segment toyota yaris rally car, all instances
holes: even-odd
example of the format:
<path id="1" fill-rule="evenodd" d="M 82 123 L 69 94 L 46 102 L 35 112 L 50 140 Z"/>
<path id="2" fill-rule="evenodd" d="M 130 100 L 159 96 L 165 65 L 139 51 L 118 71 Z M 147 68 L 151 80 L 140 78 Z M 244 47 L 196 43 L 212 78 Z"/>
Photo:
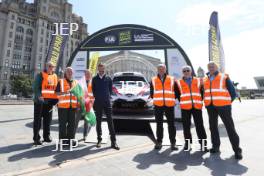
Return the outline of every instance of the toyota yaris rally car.
<path id="1" fill-rule="evenodd" d="M 149 84 L 145 77 L 140 73 L 136 72 L 118 72 L 120 73 L 115 73 L 113 77 L 113 87 L 112 102 L 113 112 L 152 112 L 153 110 L 153 102 L 150 96 Z"/>

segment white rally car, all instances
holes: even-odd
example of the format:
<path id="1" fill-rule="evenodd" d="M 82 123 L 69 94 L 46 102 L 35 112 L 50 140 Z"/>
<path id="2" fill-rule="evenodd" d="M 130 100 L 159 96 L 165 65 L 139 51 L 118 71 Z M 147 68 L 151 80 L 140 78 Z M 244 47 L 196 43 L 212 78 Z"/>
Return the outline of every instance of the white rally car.
<path id="1" fill-rule="evenodd" d="M 136 72 L 118 72 L 120 73 L 115 73 L 113 77 L 113 89 L 112 102 L 113 112 L 152 112 L 153 110 L 153 102 L 151 98 L 150 97 L 150 93 L 149 84 L 145 77 L 140 73 Z"/>

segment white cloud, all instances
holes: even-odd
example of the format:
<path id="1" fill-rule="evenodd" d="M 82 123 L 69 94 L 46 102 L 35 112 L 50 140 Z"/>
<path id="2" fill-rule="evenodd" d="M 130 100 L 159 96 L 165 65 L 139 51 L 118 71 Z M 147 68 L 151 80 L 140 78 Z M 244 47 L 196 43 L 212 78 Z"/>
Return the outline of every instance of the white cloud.
<path id="1" fill-rule="evenodd" d="M 178 13 L 176 17 L 176 23 L 189 27 L 197 26 L 202 27 L 208 27 L 209 20 L 210 14 L 214 11 L 218 11 L 219 13 L 220 22 L 223 23 L 232 21 L 238 24 L 238 25 L 245 26 L 249 24 L 263 24 L 264 20 L 264 15 L 263 11 L 264 7 L 264 1 L 260 0 L 250 0 L 252 1 L 244 0 L 231 0 L 226 2 L 221 1 L 220 3 L 214 3 L 210 1 L 198 4 L 195 4 L 185 8 Z"/>
<path id="2" fill-rule="evenodd" d="M 234 81 L 240 82 L 240 87 L 245 86 L 249 88 L 257 88 L 253 79 L 254 76 L 264 76 L 264 56 L 263 52 L 264 32 L 264 28 L 260 28 L 246 31 L 225 39 L 222 39 L 225 54 L 226 62 L 226 71 Z M 190 59 L 196 70 L 197 70 L 198 66 L 202 66 L 206 70 L 206 65 L 208 61 L 208 43 L 199 45 L 188 50 L 187 51 Z"/>

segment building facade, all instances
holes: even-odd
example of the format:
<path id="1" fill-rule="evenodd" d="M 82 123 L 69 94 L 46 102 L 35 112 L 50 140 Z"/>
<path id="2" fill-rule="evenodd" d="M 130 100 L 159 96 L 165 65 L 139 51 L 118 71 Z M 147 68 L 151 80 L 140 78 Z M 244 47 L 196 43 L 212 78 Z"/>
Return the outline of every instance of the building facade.
<path id="1" fill-rule="evenodd" d="M 44 69 L 49 46 L 52 35 L 55 31 L 55 23 L 77 23 L 79 27 L 78 31 L 74 32 L 69 38 L 63 54 L 62 67 L 64 68 L 68 61 L 71 54 L 81 41 L 88 36 L 87 29 L 87 24 L 84 23 L 82 17 L 78 16 L 72 12 L 72 4 L 68 3 L 67 0 L 35 0 L 34 3 L 29 3 L 24 0 L 3 0 L 0 4 L 0 39 L 1 43 L 0 50 L 0 94 L 8 94 L 10 90 L 10 79 L 14 75 L 25 74 L 32 78 L 39 72 Z"/>
<path id="2" fill-rule="evenodd" d="M 139 72 L 143 74 L 149 82 L 151 78 L 157 74 L 157 68 L 158 64 L 161 64 L 161 60 L 150 56 L 134 52 L 128 51 L 119 51 L 121 52 L 114 53 L 109 55 L 103 56 L 99 58 L 99 62 L 103 63 L 105 64 L 107 73 L 112 77 L 114 73 L 121 72 Z"/>

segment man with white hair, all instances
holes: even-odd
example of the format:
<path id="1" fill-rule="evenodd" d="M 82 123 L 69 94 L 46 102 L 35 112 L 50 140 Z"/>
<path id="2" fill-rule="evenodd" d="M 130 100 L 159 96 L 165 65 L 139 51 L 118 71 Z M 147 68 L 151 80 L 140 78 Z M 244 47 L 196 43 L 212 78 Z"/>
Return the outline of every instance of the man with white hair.
<path id="1" fill-rule="evenodd" d="M 158 74 L 152 78 L 152 80 L 150 84 L 150 95 L 153 100 L 155 116 L 155 118 L 157 125 L 157 129 L 156 134 L 157 138 L 155 147 L 153 148 L 158 149 L 158 150 L 162 148 L 163 130 L 163 118 L 164 112 L 167 119 L 169 135 L 169 137 L 171 144 L 171 150 L 178 150 L 178 149 L 176 145 L 176 129 L 174 121 L 175 116 L 174 115 L 174 108 L 176 101 L 174 99 L 179 98 L 177 93 L 175 93 L 179 90 L 176 90 L 177 87 L 175 83 L 174 77 L 171 76 L 166 73 L 166 65 L 162 64 L 160 64 L 157 68 Z"/>
<path id="2" fill-rule="evenodd" d="M 40 141 L 41 136 L 40 138 L 39 132 L 41 128 L 41 124 L 43 121 L 43 141 L 48 143 L 53 141 L 52 140 L 50 134 L 50 126 L 52 119 L 52 110 L 53 106 L 58 102 L 57 97 L 55 93 L 55 89 L 57 85 L 57 76 L 54 72 L 55 65 L 51 62 L 46 63 L 46 67 L 43 71 L 36 75 L 33 85 L 34 101 L 34 112 L 33 131 L 34 135 L 33 138 L 34 141 L 34 145 L 41 145 L 42 143 L 41 139 Z"/>
<path id="3" fill-rule="evenodd" d="M 235 129 L 235 128 L 232 116 L 231 107 L 233 101 L 236 97 L 236 92 L 234 86 L 231 81 L 228 75 L 224 73 L 220 73 L 218 70 L 218 66 L 213 62 L 209 62 L 208 67 L 209 71 L 204 79 L 204 102 L 208 112 L 210 129 L 211 133 L 212 149 L 210 149 L 210 153 L 219 153 L 220 141 L 219 133 L 218 128 L 218 115 L 221 118 L 226 128 L 226 130 L 234 152 L 235 152 L 235 159 L 242 159 L 242 150 L 239 145 L 239 137 Z"/>
<path id="4" fill-rule="evenodd" d="M 61 141 L 62 139 L 64 144 L 70 144 L 71 140 L 74 139 L 75 134 L 75 130 L 76 116 L 78 106 L 77 97 L 73 95 L 70 91 L 77 83 L 77 81 L 73 79 L 73 70 L 70 66 L 65 69 L 65 73 L 64 78 L 59 80 L 56 90 L 59 99 L 58 106 L 58 110 L 59 130 L 59 138 Z M 73 142 L 73 146 L 75 146 L 76 142 L 74 140 Z"/>
<path id="5" fill-rule="evenodd" d="M 182 71 L 183 75 L 182 79 L 178 80 L 178 84 L 180 92 L 180 103 L 182 118 L 183 125 L 183 129 L 185 141 L 184 150 L 190 150 L 191 148 L 192 140 L 191 129 L 190 131 L 191 125 L 191 116 L 193 116 L 193 119 L 195 124 L 196 130 L 200 145 L 201 145 L 201 150 L 206 152 L 207 150 L 207 146 L 206 148 L 207 142 L 207 137 L 203 123 L 202 109 L 203 105 L 202 97 L 203 91 L 203 87 L 200 78 L 197 78 L 193 76 L 191 67 L 187 65 L 182 68 Z"/>

